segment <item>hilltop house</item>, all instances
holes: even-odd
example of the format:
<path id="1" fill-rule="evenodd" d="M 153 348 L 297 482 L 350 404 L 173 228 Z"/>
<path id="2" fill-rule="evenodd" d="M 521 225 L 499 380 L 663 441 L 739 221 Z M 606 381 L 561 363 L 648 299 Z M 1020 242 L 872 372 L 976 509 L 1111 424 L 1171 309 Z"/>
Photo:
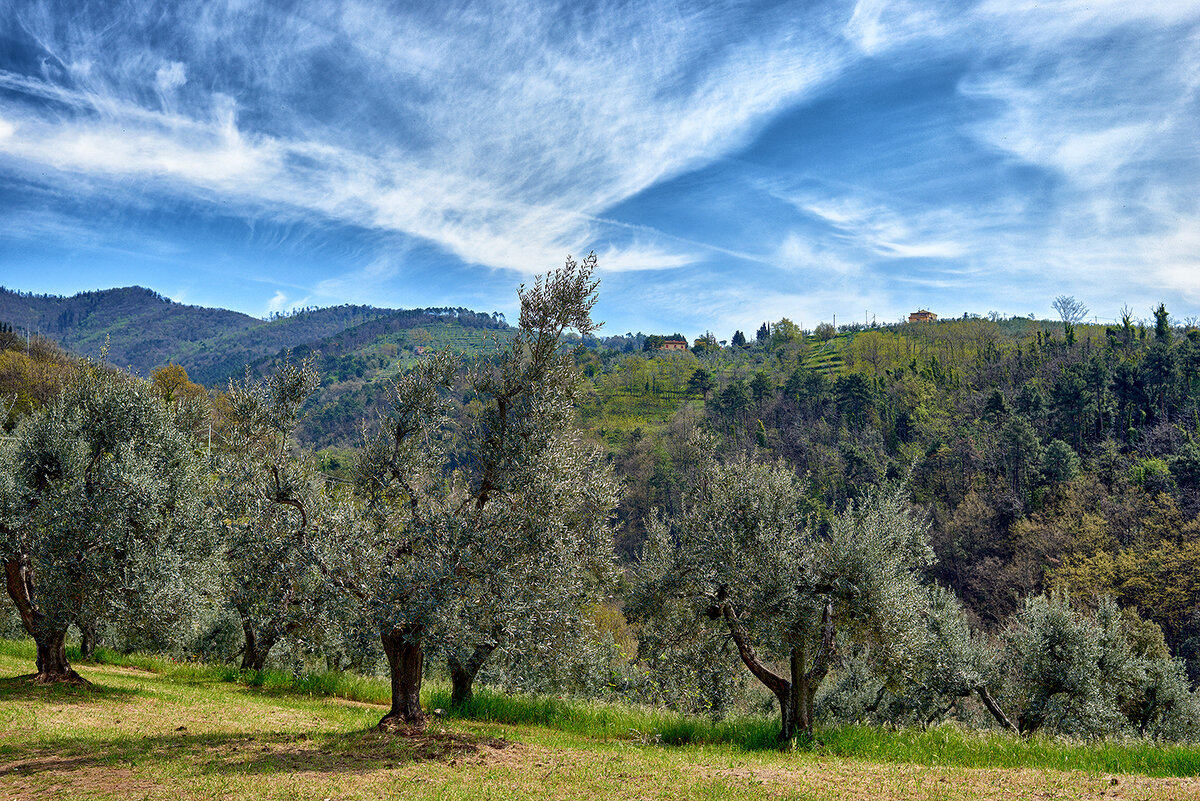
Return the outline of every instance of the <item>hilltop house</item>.
<path id="1" fill-rule="evenodd" d="M 661 350 L 688 350 L 688 345 L 686 340 L 674 339 L 665 339 L 660 347 Z"/>
<path id="2" fill-rule="evenodd" d="M 923 309 L 910 314 L 908 320 L 910 322 L 930 322 L 938 320 L 937 314 L 927 310 Z"/>

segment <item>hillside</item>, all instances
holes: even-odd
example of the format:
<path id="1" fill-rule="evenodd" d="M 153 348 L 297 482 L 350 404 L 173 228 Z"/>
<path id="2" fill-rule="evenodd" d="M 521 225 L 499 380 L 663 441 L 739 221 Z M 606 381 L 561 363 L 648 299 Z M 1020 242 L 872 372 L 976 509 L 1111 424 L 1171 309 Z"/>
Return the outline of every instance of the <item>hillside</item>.
<path id="1" fill-rule="evenodd" d="M 80 293 L 70 297 L 26 294 L 0 288 L 0 320 L 20 331 L 47 336 L 71 352 L 97 358 L 107 343 L 107 361 L 146 376 L 154 368 L 169 363 L 183 364 L 194 381 L 211 387 L 241 374 L 246 364 L 255 365 L 288 349 L 329 352 L 345 358 L 352 349 L 368 347 L 378 341 L 405 341 L 402 331 L 424 327 L 440 330 L 448 326 L 474 331 L 507 327 L 498 318 L 458 308 L 403 310 L 347 305 L 309 310 L 265 321 L 238 312 L 176 303 L 140 286 Z M 413 346 L 470 339 L 450 333 L 431 333 Z"/>
<path id="2" fill-rule="evenodd" d="M 979 626 L 998 631 L 1029 596 L 1059 587 L 1085 602 L 1108 594 L 1159 626 L 1174 652 L 1186 661 L 1193 682 L 1200 679 L 1200 581 L 1200 329 L 1173 325 L 1162 307 L 1152 321 L 1125 320 L 1118 326 L 1077 325 L 1065 333 L 1063 324 L 1046 321 L 967 319 L 842 331 L 828 340 L 805 334 L 732 348 L 677 353 L 589 352 L 584 366 L 594 385 L 581 410 L 585 424 L 610 449 L 626 482 L 620 546 L 627 557 L 635 558 L 644 537 L 644 522 L 654 509 L 678 510 L 686 468 L 686 435 L 694 423 L 708 428 L 723 456 L 785 461 L 806 479 L 815 514 L 823 516 L 861 497 L 865 489 L 886 480 L 906 479 L 913 501 L 928 512 L 937 560 L 928 570 L 938 582 L 955 590 Z M 707 381 L 692 381 L 699 370 Z"/>
<path id="3" fill-rule="evenodd" d="M 116 364 L 131 366 L 142 373 L 188 348 L 185 344 L 246 331 L 263 322 L 238 312 L 177 304 L 143 287 L 128 287 L 81 293 L 68 297 L 20 293 L 0 287 L 0 319 L 11 324 L 19 331 L 42 335 L 58 342 L 69 351 L 97 357 L 108 338 L 110 360 Z"/>
<path id="4" fill-rule="evenodd" d="M 293 355 L 300 358 L 315 356 L 322 385 L 306 405 L 306 416 L 301 425 L 300 435 L 306 443 L 317 447 L 358 445 L 363 418 L 371 418 L 386 395 L 387 381 L 414 363 L 424 352 L 446 349 L 459 353 L 490 353 L 512 333 L 509 327 L 486 316 L 464 311 L 451 315 L 442 315 L 419 310 L 408 312 L 401 311 L 345 329 L 320 340 L 293 348 Z M 253 374 L 264 374 L 283 353 L 276 352 L 253 361 L 249 366 Z"/>
<path id="5" fill-rule="evenodd" d="M 660 351 L 646 335 L 590 340 L 576 354 L 584 391 L 578 409 L 584 433 L 606 446 L 625 489 L 617 510 L 619 551 L 632 565 L 657 515 L 672 527 L 684 527 L 695 502 L 695 474 L 711 450 L 726 466 L 752 460 L 785 476 L 803 527 L 819 539 L 870 501 L 874 486 L 900 482 L 919 522 L 921 578 L 949 590 L 964 637 L 977 631 L 987 670 L 1003 671 L 983 703 L 1010 730 L 1018 727 L 993 709 L 1012 709 L 1026 733 L 1044 726 L 1036 689 L 1027 686 L 1019 635 L 1046 620 L 1070 620 L 1082 642 L 1096 642 L 1102 624 L 1116 652 L 1151 666 L 1130 680 L 1104 671 L 1116 661 L 1084 648 L 1073 670 L 1099 675 L 1115 691 L 1080 689 L 1109 705 L 1104 719 L 1065 716 L 1049 725 L 1069 734 L 1108 731 L 1194 739 L 1200 728 L 1200 706 L 1192 688 L 1200 676 L 1200 581 L 1200 329 L 1175 325 L 1161 305 L 1152 325 L 1127 319 L 1119 326 L 1055 325 L 1043 321 L 978 319 L 808 332 L 780 323 L 733 349 L 704 338 L 687 350 Z M 511 332 L 499 320 L 457 309 L 388 313 L 293 348 L 295 357 L 315 356 L 322 386 L 310 399 L 300 438 L 317 446 L 354 444 L 355 435 L 385 397 L 386 382 L 431 349 L 487 354 Z M 620 686 L 629 698 L 724 714 L 762 707 L 737 679 L 730 652 L 710 649 L 703 618 L 691 613 L 658 621 L 659 599 L 637 590 L 603 619 L 614 649 L 587 654 L 589 668 L 560 689 L 598 696 Z M 981 725 L 980 707 L 957 703 L 964 685 L 956 679 L 946 692 L 955 703 L 931 703 L 923 693 L 942 679 L 890 685 L 876 672 L 874 652 L 845 646 L 837 677 L 815 702 L 837 721 L 929 724 L 948 715 L 968 725 Z M 38 343 L 9 336 L 12 373 L 33 373 Z M 447 393 L 470 423 L 471 390 Z M 251 373 L 267 374 L 278 351 L 250 360 Z M 337 471 L 342 452 L 322 453 L 323 469 Z M 682 663 L 713 674 L 678 675 Z M 220 647 L 230 659 L 237 635 Z"/>
<path id="6" fill-rule="evenodd" d="M 814 516 L 825 520 L 881 481 L 906 479 L 913 501 L 928 514 L 936 560 L 928 569 L 932 578 L 955 591 L 978 626 L 998 632 L 1028 597 L 1059 587 L 1083 602 L 1108 594 L 1157 626 L 1194 681 L 1200 681 L 1200 534 L 1200 330 L 1172 324 L 1165 309 L 1152 321 L 1124 320 L 1120 326 L 1075 325 L 1025 319 L 965 319 L 809 333 L 779 323 L 762 339 L 734 349 L 713 345 L 672 352 L 643 349 L 645 335 L 590 340 L 577 356 L 586 381 L 578 409 L 586 433 L 608 450 L 626 487 L 619 511 L 618 549 L 626 559 L 636 559 L 653 509 L 678 512 L 689 472 L 687 438 L 694 425 L 709 430 L 723 458 L 747 457 L 786 463 L 805 479 Z M 176 305 L 146 290 L 128 289 L 62 299 L 0 293 L 1 312 L 20 326 L 52 322 L 61 342 L 83 352 L 110 333 L 112 359 L 153 342 L 201 383 L 216 387 L 245 368 L 261 376 L 287 347 L 298 357 L 316 355 L 322 386 L 309 400 L 299 434 L 306 445 L 319 448 L 357 446 L 362 428 L 386 397 L 386 382 L 430 349 L 486 354 L 512 330 L 498 319 L 462 309 L 388 310 L 342 306 L 264 322 L 229 312 Z M 35 371 L 15 355 L 0 376 L 0 386 L 29 384 Z M 187 340 L 180 332 L 207 326 L 208 337 Z M 13 390 L 24 409 L 35 401 Z"/>

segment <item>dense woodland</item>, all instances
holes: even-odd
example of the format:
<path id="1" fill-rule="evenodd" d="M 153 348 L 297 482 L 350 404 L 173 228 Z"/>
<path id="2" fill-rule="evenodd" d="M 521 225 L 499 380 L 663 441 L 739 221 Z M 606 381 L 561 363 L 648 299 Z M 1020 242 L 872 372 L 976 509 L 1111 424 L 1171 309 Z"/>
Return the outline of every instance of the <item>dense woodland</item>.
<path id="1" fill-rule="evenodd" d="M 784 740 L 807 735 L 824 719 L 926 725 L 945 719 L 1017 731 L 1194 739 L 1200 734 L 1200 448 L 1200 329 L 1173 323 L 1162 305 L 1144 322 L 1127 309 L 1117 325 L 1088 325 L 1073 298 L 1059 298 L 1062 322 L 984 318 L 804 331 L 785 318 L 723 341 L 706 332 L 686 352 L 660 350 L 661 335 L 600 336 L 589 315 L 596 293 L 589 258 L 523 291 L 520 323 L 462 310 L 364 311 L 340 331 L 241 358 L 235 379 L 206 389 L 180 364 L 159 365 L 144 379 L 65 353 L 47 340 L 4 327 L 0 335 L 0 393 L 6 417 L 0 472 L 0 543 L 15 611 L 6 633 L 35 636 L 42 680 L 74 677 L 62 647 L 68 632 L 92 643 L 304 670 L 316 665 L 392 675 L 391 725 L 421 720 L 416 694 L 426 671 L 446 676 L 461 702 L 477 680 L 514 690 L 618 696 L 718 716 L 737 710 L 775 710 Z"/>
<path id="2" fill-rule="evenodd" d="M 1161 306 L 1154 321 L 1141 325 L 1129 315 L 1116 327 L 970 319 L 844 333 L 832 342 L 808 336 L 767 336 L 741 349 L 646 359 L 599 354 L 596 386 L 619 395 L 621 382 L 636 374 L 645 394 L 703 394 L 708 402 L 691 404 L 664 427 L 635 429 L 610 436 L 631 486 L 622 507 L 627 552 L 635 552 L 650 508 L 677 509 L 681 491 L 672 478 L 681 471 L 671 455 L 688 424 L 700 422 L 717 437 L 721 453 L 783 462 L 802 477 L 814 514 L 826 518 L 880 482 L 905 478 L 913 502 L 929 512 L 936 562 L 930 569 L 936 580 L 956 590 L 977 622 L 992 631 L 1015 611 L 1024 597 L 1060 585 L 1084 600 L 1108 593 L 1159 623 L 1173 646 L 1190 658 L 1200 631 L 1192 556 L 1200 514 L 1200 453 L 1193 439 L 1200 428 L 1200 331 L 1172 326 Z M 599 400 L 598 426 L 620 426 L 624 419 L 606 416 Z"/>
<path id="3" fill-rule="evenodd" d="M 192 379 L 208 386 L 223 385 L 230 379 L 240 379 L 247 365 L 256 370 L 288 349 L 316 351 L 332 360 L 390 335 L 394 340 L 405 341 L 407 331 L 425 326 L 442 327 L 448 322 L 471 331 L 506 328 L 501 315 L 448 307 L 402 310 L 349 305 L 326 308 L 298 309 L 261 320 L 239 312 L 179 304 L 139 286 L 82 293 L 68 298 L 18 293 L 0 287 L 0 319 L 24 334 L 51 339 L 75 354 L 101 358 L 145 377 L 154 368 L 170 363 L 185 364 Z M 346 381 L 348 371 L 361 377 L 364 364 L 360 361 L 332 365 L 332 371 Z M 416 345 L 429 344 L 427 335 L 416 334 Z"/>

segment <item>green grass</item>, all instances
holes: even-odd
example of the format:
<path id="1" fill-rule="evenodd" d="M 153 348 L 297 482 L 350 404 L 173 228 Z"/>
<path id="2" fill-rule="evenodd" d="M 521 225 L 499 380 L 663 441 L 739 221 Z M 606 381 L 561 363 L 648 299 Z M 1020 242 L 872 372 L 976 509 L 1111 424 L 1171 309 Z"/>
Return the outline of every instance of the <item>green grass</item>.
<path id="1" fill-rule="evenodd" d="M 929 729 L 889 729 L 860 725 L 819 728 L 815 750 L 824 755 L 874 761 L 968 768 L 1032 768 L 1124 773 L 1163 777 L 1200 775 L 1200 745 L 1165 745 L 1139 740 L 1083 742 L 1048 736 L 1023 739 L 996 732 L 974 732 L 949 724 Z M 727 745 L 750 751 L 777 749 L 778 719 L 746 716 L 718 722 L 657 709 L 604 702 L 505 694 L 488 688 L 478 692 L 470 705 L 449 714 L 474 720 L 545 727 L 592 738 L 633 738 L 665 745 Z M 431 704 L 449 708 L 449 688 L 438 686 L 425 697 Z"/>
<path id="2" fill-rule="evenodd" d="M 977 732 L 949 724 L 926 730 L 849 725 L 820 728 L 815 753 L 842 758 L 963 768 L 1080 770 L 1160 777 L 1200 776 L 1200 745 L 1167 745 L 1132 739 L 1085 742 L 1050 736 L 1022 739 L 998 732 Z M 488 687 L 477 688 L 473 700 L 465 707 L 451 708 L 448 682 L 426 681 L 421 702 L 427 710 L 442 709 L 449 719 L 546 729 L 582 738 L 626 741 L 665 746 L 724 746 L 747 752 L 777 750 L 778 719 L 764 716 L 739 716 L 720 721 L 635 704 L 504 692 Z M 165 657 L 140 654 L 125 655 L 100 647 L 92 663 L 149 671 L 179 684 L 230 683 L 274 697 L 335 697 L 384 707 L 390 700 L 387 680 L 334 671 L 315 672 L 297 676 L 280 670 L 249 671 L 226 665 L 176 661 Z M 32 664 L 35 654 L 32 641 L 0 641 L 0 656 Z M 78 649 L 69 648 L 69 657 L 78 662 Z"/>
<path id="3" fill-rule="evenodd" d="M 497 723 L 539 726 L 586 737 L 610 739 L 632 739 L 642 742 L 668 745 L 725 744 L 748 749 L 775 748 L 778 723 L 770 718 L 745 716 L 714 722 L 705 718 L 631 704 L 506 693 L 490 688 L 477 689 L 471 703 L 456 709 L 450 707 L 450 687 L 434 683 L 423 696 L 423 701 L 435 708 L 443 708 L 453 717 Z"/>
<path id="4" fill-rule="evenodd" d="M 848 342 L 849 338 L 843 333 L 834 339 L 824 342 L 814 341 L 811 349 L 805 356 L 803 360 L 803 366 L 808 369 L 824 372 L 827 376 L 831 376 L 841 371 L 843 367 L 843 359 L 840 348 Z"/>
<path id="5" fill-rule="evenodd" d="M 68 644 L 67 655 L 73 665 L 97 665 L 133 668 L 151 672 L 181 683 L 225 682 L 238 684 L 271 692 L 330 696 L 369 703 L 388 704 L 390 690 L 386 680 L 337 671 L 307 673 L 299 676 L 280 670 L 243 670 L 231 665 L 176 660 L 165 656 L 133 653 L 126 654 L 102 647 L 97 648 L 93 659 L 82 663 L 78 646 Z M 32 640 L 0 640 L 0 656 L 26 661 L 31 673 L 37 652 Z"/>
<path id="6" fill-rule="evenodd" d="M 634 430 L 639 429 L 645 434 L 663 428 L 681 408 L 689 403 L 701 404 L 700 400 L 684 395 L 669 393 L 658 394 L 604 390 L 585 400 L 577 409 L 582 426 L 612 447 L 622 446 Z"/>
<path id="7" fill-rule="evenodd" d="M 948 724 L 926 730 L 912 729 L 891 730 L 859 725 L 829 728 L 820 732 L 821 750 L 828 755 L 870 760 L 968 768 L 1033 768 L 1133 774 L 1160 777 L 1184 777 L 1200 775 L 1200 747 L 1193 745 L 1166 745 L 1140 740 L 1124 740 L 1081 742 L 1047 735 L 1024 739 L 996 732 L 974 732 Z"/>
<path id="8" fill-rule="evenodd" d="M 746 748 L 774 733 L 774 721 L 759 719 L 718 723 L 640 707 L 480 691 L 471 707 L 433 722 L 425 732 L 395 737 L 374 730 L 381 707 L 338 700 L 333 695 L 387 696 L 382 682 L 335 674 L 294 677 L 274 671 L 253 674 L 226 667 L 101 652 L 98 660 L 76 666 L 93 685 L 40 687 L 15 677 L 32 669 L 33 648 L 29 642 L 0 642 L 0 798 L 315 799 L 390 798 L 421 799 L 515 798 L 694 799 L 858 799 L 1103 798 L 1117 780 L 1122 798 L 1200 798 L 1200 780 L 1144 777 L 1194 776 L 1198 765 L 1196 748 L 1161 748 L 1139 743 L 1082 744 L 1050 739 L 1026 742 L 998 735 L 978 735 L 946 727 L 924 732 L 845 727 L 821 731 L 822 747 L 791 752 Z M 448 688 L 433 683 L 424 700 L 433 707 L 448 703 Z"/>

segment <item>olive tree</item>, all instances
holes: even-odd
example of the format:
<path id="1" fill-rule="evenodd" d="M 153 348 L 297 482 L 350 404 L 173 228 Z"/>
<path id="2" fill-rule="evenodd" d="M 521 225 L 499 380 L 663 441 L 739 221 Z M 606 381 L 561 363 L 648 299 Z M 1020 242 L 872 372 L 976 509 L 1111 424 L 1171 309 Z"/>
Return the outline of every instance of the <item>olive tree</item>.
<path id="1" fill-rule="evenodd" d="M 157 613 L 139 602 L 153 590 L 161 613 L 175 612 L 193 601 L 184 568 L 193 553 L 204 550 L 208 541 L 198 512 L 201 490 L 198 452 L 179 419 L 160 402 L 146 382 L 86 361 L 72 376 L 61 397 L 22 421 L 0 451 L 0 557 L 4 563 L 8 592 L 37 648 L 37 681 L 82 681 L 65 656 L 67 626 L 83 617 L 139 608 L 147 620 Z"/>
<path id="2" fill-rule="evenodd" d="M 535 637 L 551 625 L 570 625 L 587 597 L 601 587 L 613 559 L 608 519 L 616 500 L 616 485 L 606 462 L 576 438 L 573 403 L 579 380 L 572 354 L 562 349 L 562 336 L 572 329 L 586 337 L 598 328 L 590 316 L 597 284 L 591 277 L 596 258 L 592 254 L 580 264 L 568 259 L 565 267 L 520 290 L 521 314 L 515 335 L 495 357 L 466 366 L 450 353 L 436 353 L 393 382 L 390 407 L 364 448 L 356 472 L 370 534 L 369 556 L 342 556 L 346 585 L 368 588 L 362 596 L 378 622 L 391 673 L 392 707 L 380 725 L 419 723 L 425 718 L 418 701 L 426 650 L 434 645 L 448 652 L 456 699 L 464 701 L 483 662 L 506 640 Z M 467 407 L 456 414 L 455 399 L 467 395 Z"/>
<path id="3" fill-rule="evenodd" d="M 298 448 L 294 436 L 304 402 L 318 385 L 318 377 L 311 360 L 293 362 L 288 356 L 261 382 L 247 377 L 230 385 L 228 393 L 228 425 L 215 461 L 220 480 L 217 505 L 223 534 L 222 557 L 226 601 L 238 614 L 243 633 L 242 668 L 261 670 L 270 651 L 282 638 L 314 625 L 326 586 L 318 540 L 332 533 L 322 525 L 329 503 L 310 460 Z"/>
<path id="4" fill-rule="evenodd" d="M 928 587 L 926 604 L 922 613 L 923 625 L 911 640 L 909 654 L 898 664 L 881 660 L 869 645 L 856 648 L 837 670 L 837 680 L 821 700 L 827 712 L 842 721 L 867 721 L 928 726 L 950 714 L 967 697 L 977 695 L 987 710 L 1001 726 L 1015 733 L 1016 727 L 1004 713 L 990 691 L 1001 680 L 998 650 L 986 636 L 972 629 L 957 597 L 947 589 L 934 585 Z"/>
<path id="5" fill-rule="evenodd" d="M 647 521 L 648 537 L 632 570 L 632 586 L 626 599 L 625 614 L 637 631 L 637 660 L 641 679 L 635 689 L 639 700 L 693 713 L 704 713 L 718 719 L 730 712 L 745 692 L 748 677 L 741 667 L 737 650 L 727 634 L 712 625 L 700 614 L 690 593 L 668 590 L 663 582 L 673 568 L 675 555 L 669 530 L 662 514 L 653 514 Z"/>
<path id="6" fill-rule="evenodd" d="M 743 461 L 724 465 L 708 462 L 679 516 L 667 527 L 652 528 L 647 547 L 658 569 L 643 571 L 640 592 L 690 600 L 696 613 L 705 615 L 728 633 L 747 669 L 777 698 L 781 714 L 781 741 L 812 734 L 814 695 L 832 667 L 839 628 L 847 640 L 870 643 L 886 663 L 897 665 L 911 659 L 912 645 L 920 639 L 924 593 L 917 571 L 932 559 L 924 524 L 895 488 L 875 490 L 831 520 L 826 532 L 808 526 L 808 503 L 796 475 L 786 468 Z"/>
<path id="7" fill-rule="evenodd" d="M 1123 611 L 1110 599 L 1102 599 L 1093 614 L 1075 607 L 1064 592 L 1030 597 L 1014 616 L 1002 637 L 1006 645 L 1007 701 L 1016 711 L 1017 726 L 1027 735 L 1044 728 L 1075 735 L 1096 736 L 1133 733 L 1160 738 L 1194 738 L 1200 729 L 1200 704 L 1188 685 L 1183 665 L 1170 657 L 1160 630 L 1128 610 Z"/>
<path id="8" fill-rule="evenodd" d="M 471 699 L 474 680 L 487 659 L 500 648 L 519 649 L 527 662 L 556 663 L 560 656 L 577 653 L 597 636 L 587 610 L 609 591 L 615 577 L 610 516 L 618 500 L 611 469 L 600 452 L 571 435 L 562 433 L 550 439 L 519 468 L 522 475 L 508 475 L 504 491 L 495 494 L 486 515 L 477 515 L 474 534 L 479 540 L 467 551 L 477 551 L 484 559 L 464 572 L 474 580 L 460 586 L 441 648 L 446 652 L 452 685 L 452 705 L 462 705 Z"/>

